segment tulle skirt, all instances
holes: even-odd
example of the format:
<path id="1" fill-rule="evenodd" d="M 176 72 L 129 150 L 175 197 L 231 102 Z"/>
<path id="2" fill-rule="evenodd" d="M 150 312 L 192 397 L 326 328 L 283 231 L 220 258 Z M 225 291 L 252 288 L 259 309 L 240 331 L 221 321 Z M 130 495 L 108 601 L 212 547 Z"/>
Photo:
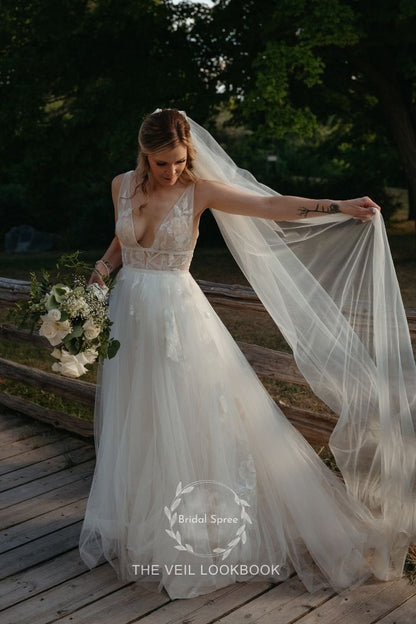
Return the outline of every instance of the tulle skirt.
<path id="1" fill-rule="evenodd" d="M 295 571 L 310 592 L 329 586 L 338 591 L 364 582 L 372 573 L 372 555 L 380 546 L 380 537 L 364 506 L 349 496 L 339 478 L 325 466 L 309 444 L 289 422 L 275 404 L 188 270 L 162 271 L 122 267 L 110 296 L 110 316 L 113 321 L 112 334 L 121 344 L 118 354 L 99 368 L 95 412 L 96 465 L 79 544 L 81 558 L 90 568 L 107 559 L 121 580 L 133 580 L 156 592 L 165 588 L 172 599 L 193 597 L 239 581 L 282 581 Z"/>

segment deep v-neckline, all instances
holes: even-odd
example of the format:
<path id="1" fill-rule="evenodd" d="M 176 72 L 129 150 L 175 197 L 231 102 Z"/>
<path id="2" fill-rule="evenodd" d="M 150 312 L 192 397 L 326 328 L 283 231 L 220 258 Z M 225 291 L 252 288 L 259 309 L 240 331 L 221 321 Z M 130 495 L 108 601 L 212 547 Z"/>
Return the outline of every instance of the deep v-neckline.
<path id="1" fill-rule="evenodd" d="M 130 203 L 130 214 L 131 224 L 133 236 L 135 242 L 138 247 L 145 250 L 149 250 L 153 248 L 156 242 L 160 229 L 167 218 L 170 214 L 183 198 L 185 194 L 192 184 L 192 183 L 186 186 L 184 190 L 169 209 L 163 218 L 160 222 L 155 230 L 154 239 L 150 246 L 145 247 L 138 242 L 136 236 L 134 224 L 134 219 L 132 203 L 132 199 L 129 199 Z"/>

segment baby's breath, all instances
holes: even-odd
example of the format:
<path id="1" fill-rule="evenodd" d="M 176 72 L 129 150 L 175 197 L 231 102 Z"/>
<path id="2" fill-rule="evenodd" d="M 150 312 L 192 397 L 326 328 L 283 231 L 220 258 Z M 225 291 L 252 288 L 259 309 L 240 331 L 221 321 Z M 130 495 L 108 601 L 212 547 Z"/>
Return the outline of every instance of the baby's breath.
<path id="1" fill-rule="evenodd" d="M 111 322 L 108 315 L 108 295 L 113 283 L 108 279 L 109 285 L 102 289 L 96 284 L 88 285 L 85 277 L 81 274 L 81 270 L 85 270 L 85 264 L 77 262 L 78 252 L 69 256 L 62 256 L 57 263 L 59 282 L 53 284 L 48 273 L 42 269 L 40 280 L 35 274 L 31 274 L 31 295 L 28 301 L 18 305 L 16 315 L 23 325 L 29 319 L 32 323 L 32 331 L 38 325 L 40 335 L 44 335 L 55 348 L 52 353 L 53 357 L 60 360 L 52 365 L 54 371 L 73 377 L 77 377 L 87 372 L 86 365 L 92 363 L 97 357 L 100 361 L 114 356 L 119 348 L 119 342 L 110 336 Z M 72 277 L 62 279 L 59 269 L 63 266 L 70 268 Z"/>

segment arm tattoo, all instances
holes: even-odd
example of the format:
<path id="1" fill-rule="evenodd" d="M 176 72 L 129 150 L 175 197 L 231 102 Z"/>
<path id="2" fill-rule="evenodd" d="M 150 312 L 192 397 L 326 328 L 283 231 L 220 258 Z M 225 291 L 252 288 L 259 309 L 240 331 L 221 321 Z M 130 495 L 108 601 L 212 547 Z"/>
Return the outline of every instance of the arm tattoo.
<path id="1" fill-rule="evenodd" d="M 309 209 L 305 207 L 298 208 L 298 213 L 306 218 L 309 212 L 328 214 L 338 213 L 340 212 L 339 205 L 335 203 L 331 203 L 328 207 L 322 206 L 318 203 L 314 209 Z"/>

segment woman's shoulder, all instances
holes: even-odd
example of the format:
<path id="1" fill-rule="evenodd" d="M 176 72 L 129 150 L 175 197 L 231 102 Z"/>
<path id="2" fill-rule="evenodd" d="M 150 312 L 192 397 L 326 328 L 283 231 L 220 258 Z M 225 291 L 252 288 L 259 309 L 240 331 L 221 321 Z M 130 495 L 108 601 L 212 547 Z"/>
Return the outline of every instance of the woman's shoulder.
<path id="1" fill-rule="evenodd" d="M 211 197 L 220 190 L 230 188 L 227 184 L 216 180 L 212 180 L 203 178 L 198 178 L 195 183 L 195 194 L 201 198 Z"/>
<path id="2" fill-rule="evenodd" d="M 111 185 L 113 190 L 117 190 L 120 186 L 126 174 L 132 174 L 134 170 L 129 170 L 131 171 L 124 172 L 117 175 L 112 179 Z"/>

